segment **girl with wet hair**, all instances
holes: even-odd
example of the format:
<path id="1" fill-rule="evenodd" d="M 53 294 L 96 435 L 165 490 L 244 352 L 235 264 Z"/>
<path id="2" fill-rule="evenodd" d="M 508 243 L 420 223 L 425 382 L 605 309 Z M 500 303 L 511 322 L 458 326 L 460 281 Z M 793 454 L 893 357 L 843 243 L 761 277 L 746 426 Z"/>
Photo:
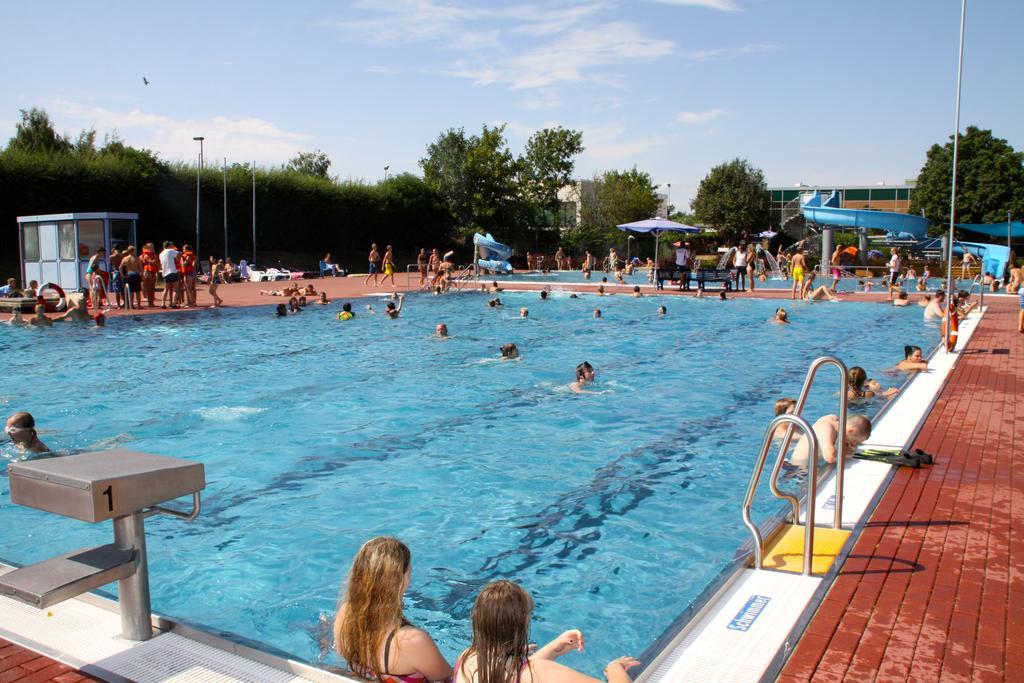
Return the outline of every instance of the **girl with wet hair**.
<path id="1" fill-rule="evenodd" d="M 378 537 L 364 543 L 354 558 L 333 627 L 336 650 L 354 672 L 363 677 L 385 683 L 421 683 L 450 680 L 453 672 L 429 634 L 411 624 L 403 614 L 403 595 L 408 588 L 411 576 L 411 553 L 405 544 L 393 537 Z"/>
<path id="2" fill-rule="evenodd" d="M 896 364 L 896 369 L 906 372 L 916 372 L 928 370 L 928 362 L 923 357 L 921 348 L 917 346 L 908 345 L 904 347 L 905 359 Z"/>
<path id="3" fill-rule="evenodd" d="M 584 635 L 576 629 L 566 631 L 530 656 L 529 630 L 534 603 L 529 594 L 513 581 L 501 580 L 487 585 L 478 596 L 472 611 L 473 644 L 457 659 L 455 670 L 455 683 L 591 683 L 597 680 L 557 662 L 557 658 L 571 651 L 582 651 L 584 647 Z M 605 674 L 609 683 L 628 683 L 631 679 L 626 671 L 640 663 L 633 657 L 621 657 L 607 664 Z"/>

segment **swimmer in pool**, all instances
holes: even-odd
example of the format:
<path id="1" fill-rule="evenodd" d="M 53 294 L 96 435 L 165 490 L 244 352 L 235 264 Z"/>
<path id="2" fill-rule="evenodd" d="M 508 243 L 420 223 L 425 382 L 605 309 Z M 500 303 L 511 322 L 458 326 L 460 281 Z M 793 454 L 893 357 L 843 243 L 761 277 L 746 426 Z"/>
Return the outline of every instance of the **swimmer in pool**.
<path id="1" fill-rule="evenodd" d="M 838 426 L 839 420 L 837 415 L 831 414 L 824 416 L 815 422 L 812 428 L 817 436 L 822 456 L 827 463 L 835 463 L 837 458 L 837 443 L 839 436 Z M 869 419 L 861 415 L 849 415 L 847 419 L 845 440 L 845 451 L 847 456 L 851 455 L 857 447 L 863 443 L 870 437 L 872 426 Z M 805 466 L 808 462 L 809 445 L 806 436 L 801 436 L 790 458 L 792 464 Z"/>
<path id="2" fill-rule="evenodd" d="M 668 314 L 667 313 L 667 308 L 663 305 L 658 307 L 658 313 L 659 317 L 663 317 Z"/>
<path id="3" fill-rule="evenodd" d="M 42 304 L 36 304 L 35 309 L 36 315 L 28 319 L 27 324 L 33 327 L 52 327 L 54 321 L 45 316 L 45 306 Z M 83 308 L 74 310 L 81 311 L 84 316 L 83 322 L 92 319 L 83 303 Z M 68 313 L 55 320 L 71 319 L 76 320 L 79 318 L 68 318 Z M 84 302 L 84 298 L 81 300 Z"/>
<path id="4" fill-rule="evenodd" d="M 38 438 L 34 417 L 29 412 L 16 412 L 8 418 L 5 425 L 4 432 L 11 440 L 17 450 L 22 452 L 43 453 L 50 452 L 50 448 Z"/>
<path id="5" fill-rule="evenodd" d="M 884 390 L 878 382 L 867 378 L 865 370 L 857 365 L 849 369 L 847 395 L 849 400 L 860 401 L 869 400 L 878 397 L 888 398 L 898 393 L 898 389 L 894 387 Z"/>
<path id="6" fill-rule="evenodd" d="M 597 392 L 589 391 L 584 388 L 595 381 L 595 370 L 589 362 L 584 361 L 577 366 L 575 371 L 576 379 L 569 387 L 576 393 L 599 393 Z"/>
<path id="7" fill-rule="evenodd" d="M 401 312 L 404 302 L 404 294 L 398 294 L 398 306 L 396 307 L 394 303 L 390 301 L 386 303 L 385 314 L 392 319 L 396 319 Z"/>
<path id="8" fill-rule="evenodd" d="M 438 323 L 435 329 L 435 336 L 438 338 L 445 339 L 449 337 L 448 329 L 445 323 Z"/>
<path id="9" fill-rule="evenodd" d="M 526 318 L 529 316 L 529 312 L 528 308 L 524 307 L 521 307 L 520 312 L 520 317 L 522 318 Z"/>
<path id="10" fill-rule="evenodd" d="M 778 307 L 774 318 L 770 319 L 770 322 L 780 324 L 790 324 L 787 311 L 784 308 Z"/>
<path id="11" fill-rule="evenodd" d="M 909 306 L 909 299 L 907 291 L 900 291 L 893 303 L 894 306 Z"/>
<path id="12" fill-rule="evenodd" d="M 337 319 L 341 321 L 345 321 L 354 319 L 355 315 L 352 310 L 351 303 L 345 302 L 342 306 L 342 310 L 337 314 Z"/>
<path id="13" fill-rule="evenodd" d="M 494 308 L 503 306 L 503 304 L 500 299 L 501 298 L 496 298 L 489 301 L 488 302 L 488 306 Z"/>
<path id="14" fill-rule="evenodd" d="M 928 364 L 927 360 L 923 359 L 922 349 L 918 346 L 908 345 L 904 347 L 905 356 L 904 360 L 896 364 L 896 369 L 909 373 L 913 372 L 928 371 Z"/>
<path id="15" fill-rule="evenodd" d="M 601 309 L 594 309 L 593 316 L 594 319 L 598 319 L 602 318 L 602 314 Z"/>
<path id="16" fill-rule="evenodd" d="M 780 415 L 793 412 L 796 402 L 793 398 L 784 397 L 777 400 L 774 407 L 776 417 Z M 773 439 L 779 439 L 784 437 L 789 425 L 781 425 L 774 430 Z"/>
<path id="17" fill-rule="evenodd" d="M 503 361 L 508 360 L 514 360 L 520 358 L 519 352 L 517 346 L 513 343 L 508 343 L 500 346 L 501 358 Z"/>
<path id="18" fill-rule="evenodd" d="M 640 288 L 637 284 L 633 288 L 632 296 L 636 298 L 643 297 L 643 295 L 640 290 Z"/>
<path id="19" fill-rule="evenodd" d="M 315 302 L 319 305 L 325 305 L 331 303 L 327 296 L 326 292 L 320 292 L 318 300 Z"/>

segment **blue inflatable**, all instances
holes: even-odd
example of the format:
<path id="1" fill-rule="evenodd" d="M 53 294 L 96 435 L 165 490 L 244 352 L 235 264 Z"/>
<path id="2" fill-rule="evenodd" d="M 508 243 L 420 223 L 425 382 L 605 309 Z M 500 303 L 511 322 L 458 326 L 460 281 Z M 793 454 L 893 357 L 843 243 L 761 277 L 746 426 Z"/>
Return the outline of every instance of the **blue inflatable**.
<path id="1" fill-rule="evenodd" d="M 476 233 L 473 240 L 477 255 L 476 263 L 479 269 L 486 271 L 509 274 L 513 272 L 513 267 L 508 261 L 514 251 L 508 246 L 495 241 L 490 233 L 485 235 Z"/>

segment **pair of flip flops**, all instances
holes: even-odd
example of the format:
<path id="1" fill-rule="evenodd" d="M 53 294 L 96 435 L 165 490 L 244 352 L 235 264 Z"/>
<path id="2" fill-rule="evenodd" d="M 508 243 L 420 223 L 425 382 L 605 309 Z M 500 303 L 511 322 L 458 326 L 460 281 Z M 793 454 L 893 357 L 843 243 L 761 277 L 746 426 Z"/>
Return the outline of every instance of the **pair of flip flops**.
<path id="1" fill-rule="evenodd" d="M 934 460 L 933 456 L 917 447 L 913 452 L 894 449 L 867 449 L 853 453 L 853 457 L 883 463 L 914 468 L 918 468 L 922 465 L 931 465 Z"/>

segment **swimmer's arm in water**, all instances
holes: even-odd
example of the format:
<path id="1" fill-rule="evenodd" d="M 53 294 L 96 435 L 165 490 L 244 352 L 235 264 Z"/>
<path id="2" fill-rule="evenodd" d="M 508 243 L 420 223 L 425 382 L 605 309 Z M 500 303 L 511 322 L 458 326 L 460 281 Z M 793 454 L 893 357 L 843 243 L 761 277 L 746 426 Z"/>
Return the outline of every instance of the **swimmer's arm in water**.
<path id="1" fill-rule="evenodd" d="M 531 656 L 531 660 L 536 659 L 544 659 L 553 661 L 562 655 L 572 651 L 582 652 L 584 648 L 585 640 L 581 631 L 577 629 L 572 629 L 564 632 L 545 646 L 539 649 Z"/>

